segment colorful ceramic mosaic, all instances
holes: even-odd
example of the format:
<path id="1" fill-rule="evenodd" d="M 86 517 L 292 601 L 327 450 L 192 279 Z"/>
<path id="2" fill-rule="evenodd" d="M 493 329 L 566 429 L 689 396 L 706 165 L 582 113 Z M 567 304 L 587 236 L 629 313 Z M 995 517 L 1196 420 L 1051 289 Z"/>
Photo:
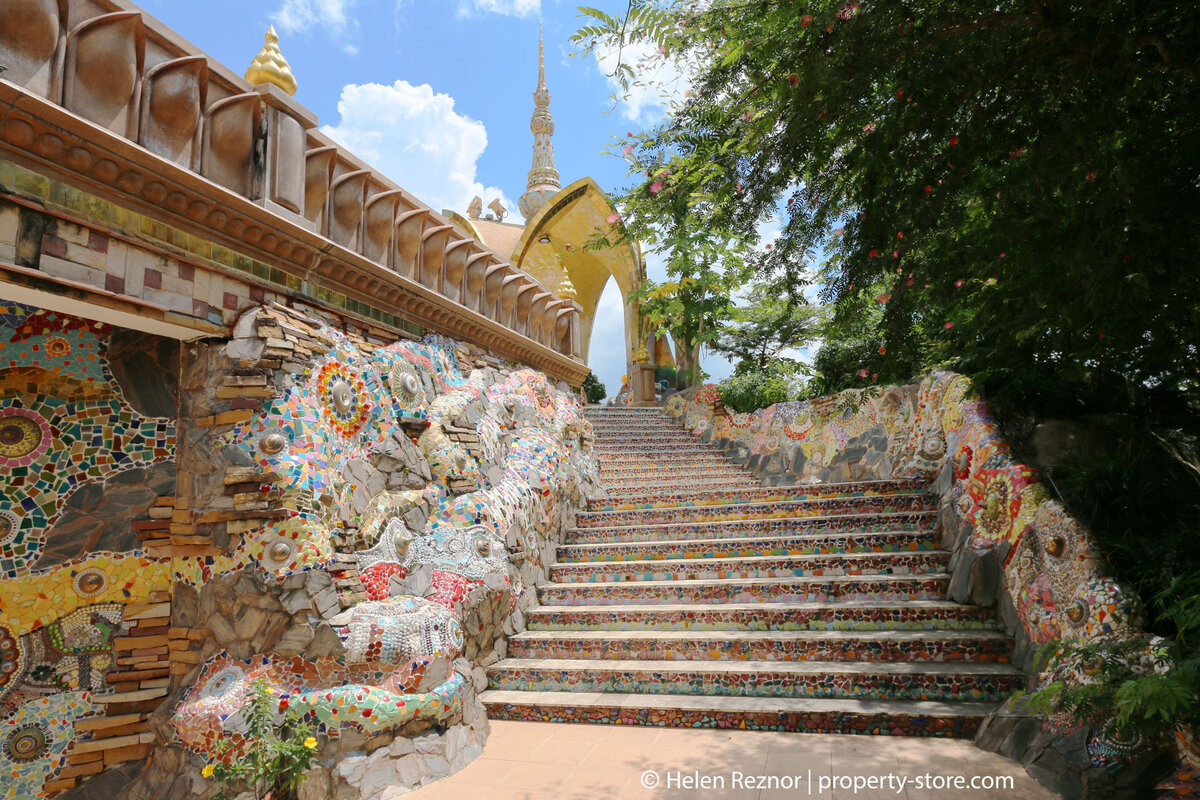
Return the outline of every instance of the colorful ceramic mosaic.
<path id="1" fill-rule="evenodd" d="M 141 468 L 172 461 L 175 449 L 175 423 L 170 419 L 145 416 L 133 408 L 112 371 L 108 356 L 113 329 L 107 325 L 15 303 L 0 302 L 0 751 L 1 797 L 25 799 L 44 796 L 42 787 L 59 772 L 73 746 L 93 734 L 75 729 L 81 719 L 105 714 L 101 701 L 115 692 L 110 676 L 120 670 L 121 647 L 134 623 L 126 620 L 126 610 L 146 611 L 152 599 L 170 590 L 171 563 L 150 558 L 135 549 L 119 552 L 90 549 L 77 558 L 55 558 L 39 563 L 45 553 L 88 533 L 75 526 L 56 527 L 79 496 L 102 497 L 113 487 L 138 481 Z M 106 518 L 109 541 L 136 541 L 129 518 Z"/>
<path id="2" fill-rule="evenodd" d="M 419 718 L 449 725 L 458 717 L 468 686 L 449 664 L 464 653 L 463 619 L 485 597 L 506 598 L 510 608 L 523 588 L 507 547 L 511 539 L 538 551 L 537 531 L 558 514 L 558 504 L 581 470 L 596 470 L 584 453 L 591 427 L 579 415 L 577 401 L 531 370 L 515 370 L 488 386 L 481 372 L 463 376 L 451 341 L 435 336 L 383 346 L 368 346 L 360 339 L 323 326 L 310 335 L 331 344 L 314 365 L 265 402 L 261 411 L 222 434 L 219 446 L 239 449 L 265 473 L 279 476 L 273 484 L 287 516 L 247 532 L 230 555 L 175 559 L 178 579 L 195 583 L 241 568 L 259 568 L 277 581 L 311 570 L 334 570 L 345 561 L 356 565 L 367 598 L 330 619 L 347 650 L 343 656 L 318 660 L 265 654 L 239 661 L 222 654 L 210 661 L 177 710 L 173 723 L 186 745 L 210 755 L 218 738 L 237 735 L 241 724 L 237 711 L 252 681 L 262 679 L 324 734 L 335 735 L 350 726 L 372 734 Z M 431 480 L 424 488 L 389 490 L 361 466 L 394 450 L 398 431 L 414 432 L 411 440 L 430 467 Z M 404 594 L 404 579 L 418 572 L 428 573 L 426 597 Z M 413 530 L 409 511 L 428 510 L 425 525 Z"/>

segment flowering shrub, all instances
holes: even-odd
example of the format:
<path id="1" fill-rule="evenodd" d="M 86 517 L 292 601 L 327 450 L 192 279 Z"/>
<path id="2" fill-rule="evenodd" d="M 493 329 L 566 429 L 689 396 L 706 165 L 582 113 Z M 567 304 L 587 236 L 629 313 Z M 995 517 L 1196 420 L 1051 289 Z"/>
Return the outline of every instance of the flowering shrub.
<path id="1" fill-rule="evenodd" d="M 287 696 L 277 697 L 265 679 L 254 683 L 242 709 L 245 715 L 245 729 L 243 733 L 221 740 L 215 745 L 215 759 L 203 768 L 202 777 L 219 780 L 230 787 L 237 785 L 247 787 L 256 800 L 270 796 L 277 800 L 291 795 L 300 779 L 315 757 L 318 745 L 311 725 L 301 721 L 295 710 L 289 709 Z M 223 792 L 216 797 L 223 799 L 227 796 Z"/>

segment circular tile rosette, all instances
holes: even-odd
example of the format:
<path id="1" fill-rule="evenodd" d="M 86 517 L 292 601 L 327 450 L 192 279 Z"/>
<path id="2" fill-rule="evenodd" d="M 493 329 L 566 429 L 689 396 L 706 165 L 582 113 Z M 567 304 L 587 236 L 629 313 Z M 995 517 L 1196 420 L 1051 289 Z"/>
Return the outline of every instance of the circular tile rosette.
<path id="1" fill-rule="evenodd" d="M 44 756 L 49 750 L 52 739 L 48 728 L 43 723 L 31 722 L 17 727 L 6 734 L 0 748 L 5 756 L 13 763 L 25 763 L 34 761 Z"/>
<path id="2" fill-rule="evenodd" d="M 53 436 L 49 423 L 40 415 L 28 409 L 12 407 L 0 410 L 0 465 L 11 468 L 26 466 L 34 462 L 47 452 L 51 444 Z"/>
<path id="3" fill-rule="evenodd" d="M 9 510 L 5 509 L 0 509 L 0 548 L 16 539 L 20 531 L 20 519 L 16 514 Z"/>
<path id="4" fill-rule="evenodd" d="M 347 365 L 331 360 L 322 366 L 317 377 L 317 383 L 325 418 L 336 431 L 343 436 L 349 437 L 358 432 L 367 420 L 372 407 L 367 398 L 364 381 L 357 373 Z"/>

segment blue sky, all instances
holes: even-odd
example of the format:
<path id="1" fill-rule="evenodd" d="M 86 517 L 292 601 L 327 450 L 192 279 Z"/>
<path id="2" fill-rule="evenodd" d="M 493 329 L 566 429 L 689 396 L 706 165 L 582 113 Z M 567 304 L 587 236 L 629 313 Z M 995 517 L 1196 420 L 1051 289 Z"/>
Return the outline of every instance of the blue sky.
<path id="1" fill-rule="evenodd" d="M 581 22 L 574 3 L 551 0 L 143 0 L 143 8 L 215 58 L 240 74 L 260 48 L 267 25 L 276 25 L 280 46 L 300 84 L 297 99 L 315 112 L 327 133 L 433 207 L 464 211 L 472 195 L 482 195 L 485 205 L 498 195 L 519 220 L 515 200 L 523 192 L 531 158 L 530 116 L 537 72 L 538 21 L 544 26 L 547 80 L 552 96 L 556 160 L 564 185 L 587 174 L 612 193 L 627 185 L 625 161 L 601 152 L 615 137 L 662 118 L 658 98 L 645 93 L 613 108 L 611 84 L 591 56 L 571 56 L 570 36 Z M 600 304 L 592 339 L 591 366 L 612 394 L 617 390 L 624 367 L 620 297 L 611 280 Z M 716 380 L 730 372 L 727 362 L 708 355 L 703 364 Z M 625 1 L 589 3 L 615 14 L 624 10 Z M 662 277 L 657 258 L 649 261 L 650 277 Z"/>

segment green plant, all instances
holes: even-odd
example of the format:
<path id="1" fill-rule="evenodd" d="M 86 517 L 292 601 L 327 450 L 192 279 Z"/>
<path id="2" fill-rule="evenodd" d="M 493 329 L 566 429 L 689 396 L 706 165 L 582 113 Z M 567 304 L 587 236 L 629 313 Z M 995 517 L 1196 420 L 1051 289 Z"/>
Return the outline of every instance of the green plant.
<path id="1" fill-rule="evenodd" d="M 215 747 L 214 758 L 202 771 L 204 778 L 214 778 L 229 786 L 246 786 L 256 800 L 260 800 L 273 792 L 273 800 L 281 800 L 293 792 L 300 778 L 315 758 L 318 743 L 309 724 L 302 722 L 295 710 L 289 708 L 287 698 L 277 698 L 271 686 L 262 678 L 252 683 L 243 708 L 246 728 L 243 733 L 219 740 Z M 224 791 L 218 797 L 225 798 Z"/>
<path id="2" fill-rule="evenodd" d="M 797 398 L 799 394 L 798 380 L 800 372 L 796 363 L 778 358 L 760 369 L 751 364 L 739 370 L 716 385 L 722 402 L 726 407 L 741 414 Z"/>
<path id="3" fill-rule="evenodd" d="M 596 377 L 595 373 L 589 373 L 582 383 L 582 388 L 588 403 L 594 404 L 603 401 L 607 396 L 607 390 L 604 384 Z"/>

